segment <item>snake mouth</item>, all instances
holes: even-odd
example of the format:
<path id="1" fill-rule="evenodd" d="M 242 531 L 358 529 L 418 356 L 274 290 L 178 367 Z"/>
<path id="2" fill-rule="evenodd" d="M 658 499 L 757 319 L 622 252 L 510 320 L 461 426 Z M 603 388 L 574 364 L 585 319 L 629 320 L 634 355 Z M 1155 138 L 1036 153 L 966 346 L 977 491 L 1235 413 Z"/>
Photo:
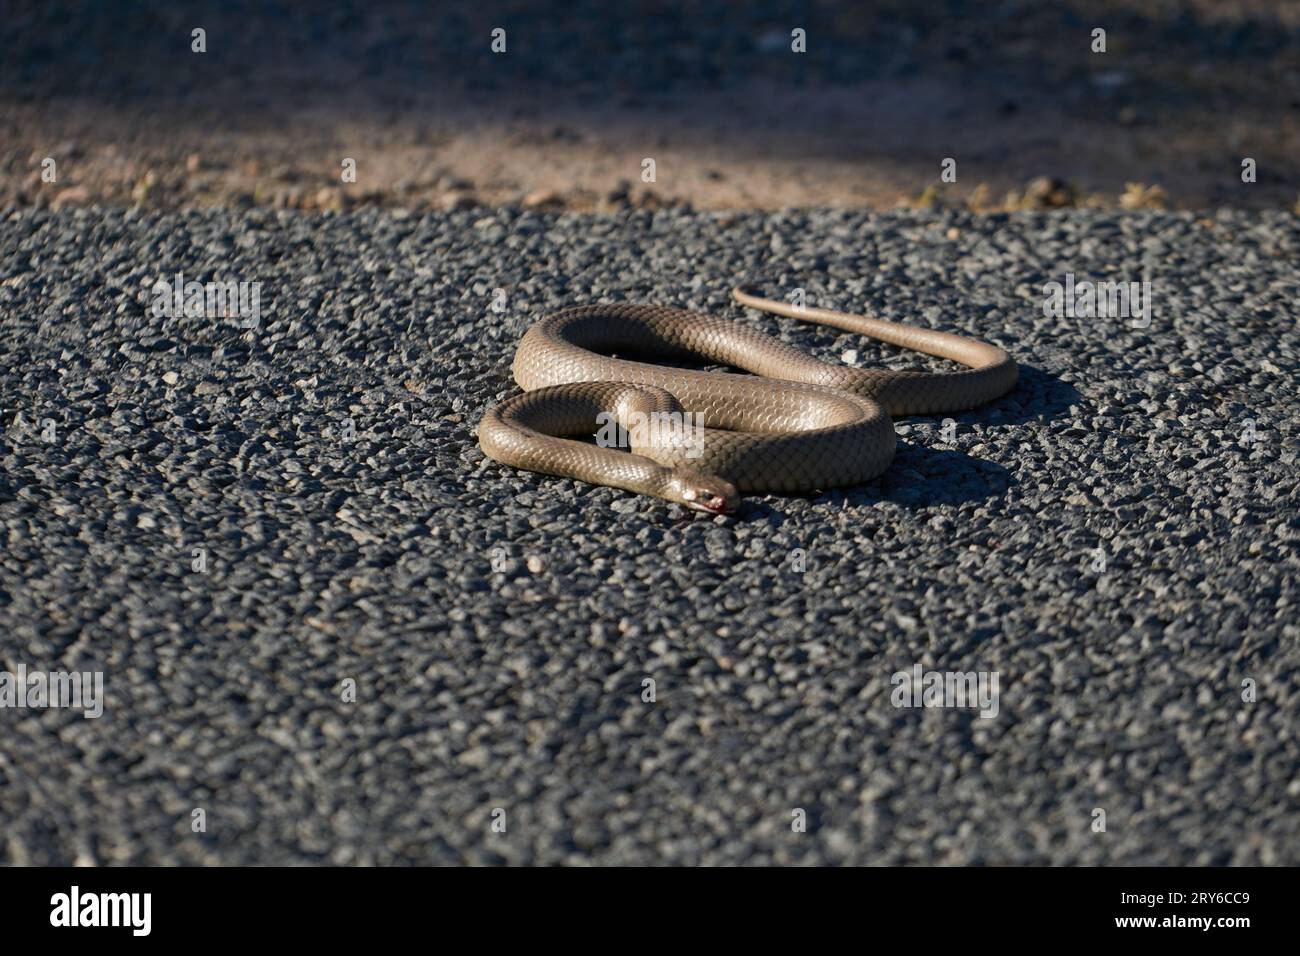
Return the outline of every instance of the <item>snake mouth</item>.
<path id="1" fill-rule="evenodd" d="M 712 495 L 707 497 L 697 498 L 684 502 L 688 508 L 703 513 L 714 515 L 729 514 L 736 510 L 738 503 L 723 495 Z"/>
<path id="2" fill-rule="evenodd" d="M 740 504 L 740 496 L 733 485 L 720 477 L 686 470 L 679 470 L 673 480 L 673 493 L 666 496 L 692 510 L 711 515 L 721 515 L 735 511 Z"/>

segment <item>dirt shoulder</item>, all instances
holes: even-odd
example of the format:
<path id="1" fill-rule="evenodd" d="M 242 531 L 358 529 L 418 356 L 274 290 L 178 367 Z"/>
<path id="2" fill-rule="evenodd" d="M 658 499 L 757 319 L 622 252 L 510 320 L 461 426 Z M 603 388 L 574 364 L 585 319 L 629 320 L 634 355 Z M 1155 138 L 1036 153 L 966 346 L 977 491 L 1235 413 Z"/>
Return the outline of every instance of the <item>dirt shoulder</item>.
<path id="1" fill-rule="evenodd" d="M 1300 150 L 1300 64 L 1286 7 L 1257 3 L 1206 9 L 1195 3 L 1167 22 L 1133 10 L 1150 5 L 1073 3 L 1049 17 L 1031 3 L 1000 21 L 971 14 L 935 25 L 905 6 L 883 3 L 875 18 L 815 22 L 804 54 L 791 52 L 785 23 L 772 14 L 724 28 L 691 26 L 692 47 L 663 50 L 662 19 L 630 20 L 592 39 L 587 21 L 510 20 L 517 51 L 492 58 L 486 39 L 494 15 L 454 4 L 442 20 L 371 17 L 363 6 L 345 13 L 324 39 L 280 51 L 269 38 L 309 32 L 308 23 L 260 21 L 257 9 L 239 10 L 238 31 L 213 29 L 204 55 L 188 50 L 189 17 L 145 3 L 139 20 L 110 29 L 87 24 L 89 50 L 65 42 L 74 21 L 34 20 L 9 39 L 14 55 L 0 76 L 0 202 L 24 204 L 131 204 L 154 208 L 223 205 L 310 209 L 378 205 L 417 210 L 511 203 L 583 210 L 682 203 L 703 209 L 831 206 L 962 205 L 981 210 L 1051 205 L 1292 208 L 1298 199 L 1292 159 Z M 1090 51 L 1092 22 L 1109 24 L 1105 54 Z M 1245 158 L 1256 163 L 1256 182 L 1241 181 Z M 955 160 L 955 183 L 941 178 L 944 159 Z M 69 66 L 75 56 L 90 57 L 90 69 Z M 476 37 L 473 53 L 451 42 Z"/>

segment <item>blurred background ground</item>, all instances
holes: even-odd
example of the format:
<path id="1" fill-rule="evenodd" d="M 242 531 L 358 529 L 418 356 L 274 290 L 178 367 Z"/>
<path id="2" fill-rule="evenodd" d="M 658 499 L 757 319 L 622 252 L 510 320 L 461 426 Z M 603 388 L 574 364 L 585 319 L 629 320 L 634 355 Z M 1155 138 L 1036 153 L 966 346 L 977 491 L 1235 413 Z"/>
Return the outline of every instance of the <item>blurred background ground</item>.
<path id="1" fill-rule="evenodd" d="M 987 209 L 1073 205 L 1292 208 L 1298 199 L 1293 159 L 1300 147 L 1300 4 L 1278 0 L 1007 0 L 1000 2 L 885 0 L 860 4 L 673 2 L 342 2 L 324 11 L 307 4 L 244 2 L 201 3 L 0 2 L 0 203 L 332 208 L 371 204 L 420 210 L 509 203 L 580 210 L 683 204 L 701 208 L 956 206 Z M 957 159 L 957 183 L 939 182 L 944 157 Z M 1242 158 L 1257 160 L 1258 182 L 1241 183 Z M 357 160 L 356 183 L 340 183 L 342 158 Z M 191 53 L 191 29 L 206 29 L 207 53 Z M 793 28 L 807 31 L 807 53 L 789 51 Z M 507 53 L 489 51 L 494 27 L 506 29 Z M 1107 53 L 1091 52 L 1093 29 L 1106 29 Z M 58 182 L 42 182 L 41 161 L 56 160 Z M 645 157 L 656 159 L 657 182 L 640 181 Z"/>

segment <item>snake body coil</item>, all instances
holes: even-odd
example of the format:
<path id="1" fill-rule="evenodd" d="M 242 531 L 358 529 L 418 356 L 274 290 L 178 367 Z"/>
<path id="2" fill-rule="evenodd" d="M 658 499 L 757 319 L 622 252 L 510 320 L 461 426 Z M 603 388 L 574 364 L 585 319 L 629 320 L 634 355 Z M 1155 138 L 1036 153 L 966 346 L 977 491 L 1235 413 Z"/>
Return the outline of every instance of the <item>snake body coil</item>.
<path id="1" fill-rule="evenodd" d="M 964 411 L 1006 394 L 1017 382 L 1018 367 L 1004 350 L 973 339 L 820 308 L 793 306 L 735 290 L 738 302 L 763 311 L 838 328 L 969 366 L 955 374 L 861 369 L 827 363 L 774 338 L 724 319 L 676 308 L 622 304 L 582 306 L 547 315 L 528 330 L 516 351 L 512 372 L 523 392 L 488 410 L 477 429 L 481 447 L 487 456 L 515 467 L 653 495 L 708 513 L 725 513 L 739 506 L 738 491 L 808 491 L 860 483 L 880 475 L 892 461 L 896 442 L 890 416 Z M 599 431 L 602 413 L 627 431 L 632 453 L 573 440 Z M 751 375 L 691 370 L 619 358 L 615 354 L 669 359 L 698 359 L 744 369 Z M 643 429 L 645 422 L 673 423 L 673 428 Z"/>

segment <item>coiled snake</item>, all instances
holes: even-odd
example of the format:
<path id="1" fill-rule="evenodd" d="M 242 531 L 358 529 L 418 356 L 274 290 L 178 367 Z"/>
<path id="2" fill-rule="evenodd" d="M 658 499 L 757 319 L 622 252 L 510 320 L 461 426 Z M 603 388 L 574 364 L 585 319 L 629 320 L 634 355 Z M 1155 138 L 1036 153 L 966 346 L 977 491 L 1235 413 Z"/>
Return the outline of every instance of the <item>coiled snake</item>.
<path id="1" fill-rule="evenodd" d="M 861 483 L 880 475 L 892 461 L 896 441 L 890 416 L 963 411 L 1005 395 L 1018 381 L 1017 365 L 1003 349 L 973 339 L 868 317 L 765 299 L 736 288 L 732 294 L 743 305 L 852 332 L 969 366 L 955 373 L 861 369 L 824 362 L 789 344 L 725 319 L 676 308 L 627 304 L 593 305 L 565 309 L 542 318 L 526 332 L 514 356 L 513 375 L 523 392 L 486 411 L 477 431 L 485 455 L 510 466 L 653 495 L 713 515 L 738 508 L 740 491 L 808 491 Z M 694 358 L 747 370 L 751 375 L 693 370 L 619 358 L 616 354 L 676 360 Z M 596 434 L 603 421 L 632 451 L 574 440 Z"/>

